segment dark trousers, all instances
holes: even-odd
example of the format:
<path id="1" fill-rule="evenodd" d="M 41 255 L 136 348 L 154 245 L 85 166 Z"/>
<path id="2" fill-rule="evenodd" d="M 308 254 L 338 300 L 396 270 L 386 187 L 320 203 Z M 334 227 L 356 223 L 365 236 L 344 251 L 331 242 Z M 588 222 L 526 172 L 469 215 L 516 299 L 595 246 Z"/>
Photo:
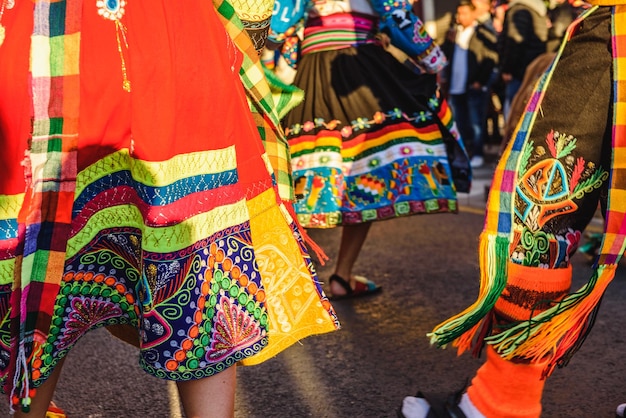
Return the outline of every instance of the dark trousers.
<path id="1" fill-rule="evenodd" d="M 449 103 L 456 121 L 458 128 L 471 156 L 482 156 L 486 132 L 486 119 L 489 94 L 488 90 L 476 89 L 468 89 L 467 93 L 456 95 L 452 93 L 449 97 Z"/>

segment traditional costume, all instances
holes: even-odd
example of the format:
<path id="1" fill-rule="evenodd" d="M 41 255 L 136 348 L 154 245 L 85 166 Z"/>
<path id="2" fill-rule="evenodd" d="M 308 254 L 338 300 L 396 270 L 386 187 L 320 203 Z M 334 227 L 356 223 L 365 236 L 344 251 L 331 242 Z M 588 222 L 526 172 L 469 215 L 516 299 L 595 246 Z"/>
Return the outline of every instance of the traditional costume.
<path id="1" fill-rule="evenodd" d="M 432 342 L 440 346 L 454 344 L 460 352 L 471 350 L 477 355 L 487 343 L 487 361 L 478 371 L 467 391 L 471 403 L 486 417 L 539 417 L 544 380 L 557 367 L 565 366 L 591 330 L 603 293 L 614 276 L 617 265 L 625 249 L 626 227 L 626 160 L 623 149 L 626 145 L 624 106 L 626 102 L 624 57 L 626 53 L 626 1 L 591 1 L 596 4 L 609 7 L 592 7 L 570 26 L 565 40 L 548 70 L 539 81 L 513 136 L 497 168 L 489 197 L 484 229 L 480 239 L 481 281 L 479 299 L 463 312 L 436 327 L 430 335 Z M 596 211 L 600 201 L 605 216 L 604 237 L 592 276 L 584 287 L 570 293 L 572 274 L 570 260 L 579 244 L 582 233 Z"/>
<path id="2" fill-rule="evenodd" d="M 137 0 L 86 1 L 78 0 L 46 1 L 1 0 L 2 44 L 0 48 L 0 170 L 0 379 L 13 404 L 27 410 L 32 395 L 85 332 L 108 325 L 129 325 L 137 330 L 141 351 L 140 366 L 152 375 L 171 380 L 192 380 L 213 375 L 236 363 L 257 364 L 302 338 L 338 328 L 338 321 L 318 282 L 300 232 L 288 209 L 292 193 L 288 154 L 277 112 L 256 51 L 233 7 L 225 1 L 160 2 Z"/>
<path id="3" fill-rule="evenodd" d="M 305 2 L 281 2 L 273 17 L 270 38 L 277 43 L 284 42 L 283 53 L 298 66 L 294 84 L 305 92 L 305 100 L 287 114 L 284 124 L 291 152 L 296 193 L 301 197 L 294 206 L 299 220 L 304 227 L 325 228 L 356 224 L 421 213 L 457 212 L 456 192 L 469 189 L 470 171 L 465 150 L 456 132 L 450 110 L 438 91 L 435 74 L 445 65 L 445 57 L 424 29 L 422 22 L 409 11 L 410 6 L 404 1 L 333 0 Z M 380 31 L 389 36 L 392 45 L 407 54 L 409 67 L 386 51 L 379 37 Z M 302 26 L 302 41 L 295 39 Z"/>

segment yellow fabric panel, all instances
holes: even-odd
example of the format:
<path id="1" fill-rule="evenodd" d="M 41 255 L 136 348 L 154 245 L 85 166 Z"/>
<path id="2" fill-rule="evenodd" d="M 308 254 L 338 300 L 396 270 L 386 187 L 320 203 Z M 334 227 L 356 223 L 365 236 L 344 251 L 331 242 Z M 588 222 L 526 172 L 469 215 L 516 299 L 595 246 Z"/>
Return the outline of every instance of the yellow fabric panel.
<path id="1" fill-rule="evenodd" d="M 13 195 L 0 195 L 0 219 L 16 219 L 18 215 L 24 200 L 24 193 Z"/>
<path id="2" fill-rule="evenodd" d="M 322 299 L 314 284 L 297 242 L 286 219 L 292 222 L 287 213 L 277 206 L 274 190 L 269 190 L 248 202 L 251 219 L 250 224 L 257 262 L 262 278 L 262 282 L 268 296 L 267 307 L 269 317 L 268 346 L 256 355 L 242 361 L 242 365 L 252 365 L 260 363 L 276 355 L 301 339 L 311 335 L 329 332 L 337 329 L 335 322 L 330 313 L 331 307 L 327 299 Z"/>

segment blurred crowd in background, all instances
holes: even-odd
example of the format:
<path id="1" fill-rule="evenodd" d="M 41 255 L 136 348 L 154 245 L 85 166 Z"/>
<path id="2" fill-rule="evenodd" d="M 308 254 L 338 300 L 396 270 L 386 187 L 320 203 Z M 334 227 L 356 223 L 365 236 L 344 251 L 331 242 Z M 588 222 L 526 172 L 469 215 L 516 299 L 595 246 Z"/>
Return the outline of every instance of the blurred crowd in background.
<path id="1" fill-rule="evenodd" d="M 560 46 L 568 27 L 587 6 L 584 2 L 576 0 L 510 0 L 460 0 L 442 38 L 438 39 L 451 64 L 440 75 L 439 82 L 453 109 L 453 113 L 471 157 L 472 168 L 478 168 L 485 164 L 484 154 L 486 149 L 492 149 L 498 155 L 508 140 L 523 109 L 535 81 L 546 69 Z"/>

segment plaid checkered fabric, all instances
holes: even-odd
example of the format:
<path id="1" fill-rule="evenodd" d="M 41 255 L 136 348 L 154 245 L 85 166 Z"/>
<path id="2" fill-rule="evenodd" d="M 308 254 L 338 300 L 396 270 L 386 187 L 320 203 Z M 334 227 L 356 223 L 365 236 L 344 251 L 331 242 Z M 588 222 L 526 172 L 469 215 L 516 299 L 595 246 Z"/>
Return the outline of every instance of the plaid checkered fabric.
<path id="1" fill-rule="evenodd" d="M 12 394 L 23 399 L 23 405 L 27 407 L 32 391 L 29 380 L 30 359 L 47 336 L 53 308 L 63 271 L 67 238 L 69 232 L 77 171 L 77 155 L 79 92 L 79 59 L 81 11 L 82 4 L 80 0 L 44 1 L 35 1 L 34 22 L 31 52 L 31 64 L 33 107 L 33 127 L 30 148 L 26 157 L 27 187 L 24 204 L 18 216 L 20 241 L 24 244 L 18 250 L 16 261 L 14 290 L 11 299 L 12 310 L 11 316 L 12 328 L 20 331 L 12 336 L 14 345 L 18 347 L 11 360 Z"/>
<path id="2" fill-rule="evenodd" d="M 614 65 L 614 88 L 613 141 L 612 171 L 610 181 L 609 204 L 606 216 L 606 221 L 604 237 L 600 252 L 599 265 L 612 265 L 617 264 L 625 249 L 626 235 L 626 61 L 626 6 L 615 6 L 616 11 L 613 16 L 613 48 L 616 65 Z"/>
<path id="3" fill-rule="evenodd" d="M 524 358 L 532 361 L 549 358 L 544 374 L 548 375 L 558 366 L 564 366 L 581 345 L 592 326 L 601 299 L 609 283 L 614 277 L 617 265 L 626 247 L 626 7 L 620 5 L 612 7 L 613 95 L 612 157 L 609 182 L 608 205 L 600 254 L 592 276 L 582 288 L 568 295 L 550 308 L 497 334 L 485 338 L 505 359 Z M 440 346 L 452 343 L 462 352 L 470 348 L 480 329 L 482 321 L 492 309 L 507 283 L 507 261 L 509 257 L 508 249 L 512 236 L 514 195 L 519 161 L 533 125 L 540 111 L 541 104 L 558 58 L 538 83 L 525 111 L 519 122 L 514 136 L 498 165 L 491 188 L 483 232 L 481 236 L 481 281 L 479 299 L 464 311 L 439 325 L 429 334 L 432 342 Z M 581 16 L 569 29 L 566 38 L 570 39 L 585 18 L 596 11 L 594 7 Z"/>
<path id="4" fill-rule="evenodd" d="M 265 75 L 260 58 L 256 50 L 231 4 L 223 0 L 214 0 L 214 4 L 229 34 L 235 43 L 244 53 L 240 76 L 247 93 L 251 110 L 264 144 L 265 150 L 270 162 L 281 199 L 285 201 L 290 201 L 294 199 L 289 149 L 281 126 L 279 114 L 284 114 L 289 109 L 297 104 L 302 98 L 300 94 L 295 94 L 284 88 L 282 94 L 283 98 L 276 104 L 274 99 L 279 96 L 275 88 L 273 93 Z M 276 107 L 278 103 L 284 111 Z"/>

